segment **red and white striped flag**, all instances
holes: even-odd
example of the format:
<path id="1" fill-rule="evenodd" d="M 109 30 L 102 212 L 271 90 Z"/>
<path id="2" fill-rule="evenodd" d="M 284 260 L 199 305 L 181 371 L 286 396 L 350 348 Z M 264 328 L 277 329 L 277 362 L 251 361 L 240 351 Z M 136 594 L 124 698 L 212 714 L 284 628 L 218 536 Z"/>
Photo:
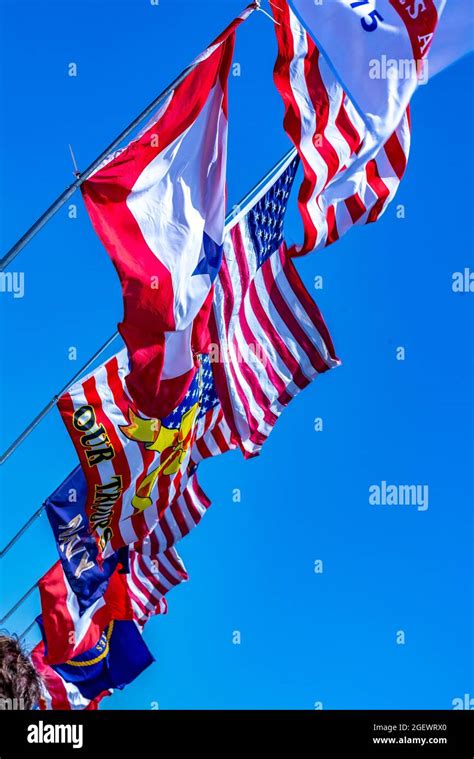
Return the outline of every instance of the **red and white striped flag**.
<path id="1" fill-rule="evenodd" d="M 319 310 L 303 284 L 286 252 L 283 233 L 283 221 L 298 159 L 293 156 L 280 166 L 259 193 L 239 213 L 225 239 L 222 265 L 215 284 L 214 307 L 210 324 L 214 342 L 211 351 L 216 387 L 229 430 L 226 437 L 238 442 L 245 456 L 257 455 L 283 409 L 298 392 L 305 387 L 319 374 L 339 365 L 329 333 Z"/>
<path id="2" fill-rule="evenodd" d="M 166 614 L 168 608 L 165 596 L 170 590 L 189 578 L 181 558 L 173 547 L 160 553 L 149 556 L 136 549 L 130 551 L 129 564 L 129 572 L 126 577 L 129 594 L 133 610 L 134 618 L 142 628 L 150 617 L 159 614 Z"/>
<path id="3" fill-rule="evenodd" d="M 392 134 L 380 145 L 374 139 L 355 104 L 344 90 L 335 75 L 332 67 L 318 49 L 310 36 L 288 5 L 287 0 L 272 4 L 278 45 L 278 55 L 275 67 L 275 82 L 285 104 L 284 125 L 301 158 L 305 177 L 299 195 L 299 205 L 304 227 L 304 244 L 291 248 L 290 255 L 301 255 L 336 242 L 353 224 L 366 224 L 378 220 L 394 197 L 406 168 L 410 145 L 410 129 L 408 112 L 404 114 Z"/>
<path id="4" fill-rule="evenodd" d="M 189 533 L 201 520 L 211 503 L 198 484 L 197 477 L 195 473 L 190 477 L 186 487 L 183 491 L 171 504 L 165 511 L 152 532 L 145 538 L 134 545 L 134 550 L 142 556 L 157 556 L 173 546 Z"/>

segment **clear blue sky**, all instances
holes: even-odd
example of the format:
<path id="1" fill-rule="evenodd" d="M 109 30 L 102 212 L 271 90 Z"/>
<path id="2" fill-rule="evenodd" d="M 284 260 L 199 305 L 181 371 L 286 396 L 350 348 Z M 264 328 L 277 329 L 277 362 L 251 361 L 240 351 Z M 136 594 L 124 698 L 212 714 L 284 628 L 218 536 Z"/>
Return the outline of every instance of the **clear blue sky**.
<path id="1" fill-rule="evenodd" d="M 321 377 L 292 403 L 281 418 L 259 458 L 246 463 L 237 451 L 201 466 L 201 482 L 214 504 L 202 524 L 179 546 L 191 580 L 169 594 L 169 615 L 149 622 L 144 637 L 158 661 L 139 680 L 104 703 L 105 708 L 207 708 L 311 708 L 320 700 L 326 708 L 451 708 L 452 699 L 474 692 L 472 614 L 473 294 L 452 293 L 452 273 L 474 265 L 472 253 L 472 112 L 469 105 L 472 60 L 464 60 L 421 88 L 412 102 L 413 144 L 407 173 L 396 201 L 377 225 L 355 229 L 330 249 L 298 261 L 298 268 L 325 316 L 344 366 Z M 2 253 L 72 179 L 69 142 L 82 169 L 212 40 L 241 8 L 244 0 L 162 0 L 155 7 L 147 0 L 0 0 L 2 142 L 0 232 Z M 78 219 L 70 220 L 64 208 L 24 251 L 11 268 L 26 275 L 23 299 L 2 294 L 1 450 L 114 330 L 121 317 L 121 290 L 109 259 L 94 235 L 79 194 L 77 198 Z M 282 128 L 282 105 L 271 80 L 276 44 L 270 20 L 255 13 L 239 31 L 235 60 L 241 64 L 241 75 L 230 82 L 229 205 L 235 204 L 290 146 Z M 0 531 L 2 546 L 77 463 L 73 448 L 55 410 L 1 470 Z M 41 519 L 0 564 L 1 612 L 5 611 L 57 558 L 46 518 Z M 369 506 L 368 487 L 384 480 L 394 484 L 429 484 L 429 509 Z M 20 633 L 40 610 L 37 593 L 9 620 L 10 628 Z M 294 199 L 286 221 L 288 241 L 300 240 L 300 223 Z M 405 219 L 396 219 L 396 203 L 405 204 Z M 405 346 L 406 361 L 396 361 L 396 347 Z M 314 417 L 324 418 L 323 432 L 314 432 Z M 325 286 L 316 293 L 312 282 L 322 274 Z M 232 502 L 233 488 L 241 488 L 242 503 Z M 78 64 L 77 78 L 67 76 L 70 62 Z M 77 347 L 77 363 L 67 359 L 70 346 Z M 395 644 L 399 630 L 405 631 L 406 645 Z M 324 561 L 324 573 L 313 572 L 317 559 Z M 241 632 L 241 645 L 231 643 L 234 630 Z"/>

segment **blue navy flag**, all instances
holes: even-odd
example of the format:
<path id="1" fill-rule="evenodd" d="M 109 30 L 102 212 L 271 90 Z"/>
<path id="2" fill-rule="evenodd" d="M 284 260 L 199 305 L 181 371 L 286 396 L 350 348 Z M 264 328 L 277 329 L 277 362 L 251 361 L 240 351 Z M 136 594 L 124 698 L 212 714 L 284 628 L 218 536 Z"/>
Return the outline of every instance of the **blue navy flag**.
<path id="1" fill-rule="evenodd" d="M 155 661 L 144 641 L 134 621 L 111 621 L 106 628 L 95 646 L 63 664 L 49 665 L 65 682 L 74 684 L 86 699 L 94 699 L 102 693 L 114 689 L 121 689 L 135 679 L 149 666 Z M 37 621 L 41 631 L 45 648 L 45 657 L 48 657 L 47 641 L 45 637 L 42 617 L 38 616 Z"/>
<path id="2" fill-rule="evenodd" d="M 104 595 L 110 578 L 120 562 L 126 569 L 128 549 L 124 549 L 113 554 L 99 564 L 98 559 L 98 547 L 95 539 L 89 531 L 85 510 L 87 485 L 83 471 L 79 465 L 45 502 L 46 513 L 52 528 L 64 572 L 71 588 L 77 598 L 80 614 L 84 613 L 92 604 Z"/>

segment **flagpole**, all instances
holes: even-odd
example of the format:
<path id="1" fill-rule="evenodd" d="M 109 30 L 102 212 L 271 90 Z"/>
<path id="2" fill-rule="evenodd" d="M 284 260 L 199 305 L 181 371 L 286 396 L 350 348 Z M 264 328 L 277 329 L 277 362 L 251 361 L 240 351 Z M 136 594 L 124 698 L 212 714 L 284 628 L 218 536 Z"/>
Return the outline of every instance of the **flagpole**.
<path id="1" fill-rule="evenodd" d="M 199 64 L 200 60 L 198 59 L 190 65 L 133 120 L 87 168 L 76 179 L 71 185 L 64 190 L 61 194 L 0 260 L 0 271 L 4 270 L 33 238 L 50 220 L 84 182 L 97 168 L 107 156 L 115 150 L 134 130 L 145 119 L 154 111 L 157 107 Z M 260 10 L 260 0 L 258 0 L 245 8 L 253 6 L 250 11 Z"/>
<path id="2" fill-rule="evenodd" d="M 21 639 L 24 639 L 29 632 L 36 626 L 36 619 L 30 623 L 30 625 L 20 634 L 19 638 Z"/>
<path id="3" fill-rule="evenodd" d="M 38 586 L 38 582 L 35 583 L 16 603 L 0 620 L 0 626 L 3 625 L 6 620 L 15 612 L 34 591 Z"/>
<path id="4" fill-rule="evenodd" d="M 7 544 L 0 552 L 0 560 L 7 553 L 20 538 L 23 535 L 42 513 L 44 509 L 44 503 L 31 516 L 25 523 L 11 540 Z"/>
<path id="5" fill-rule="evenodd" d="M 96 352 L 57 393 L 45 406 L 0 457 L 0 465 L 2 465 L 41 422 L 56 404 L 63 393 L 80 378 L 83 374 L 108 347 L 119 337 L 119 333 L 115 332 Z M 4 554 L 0 551 L 0 558 Z"/>
<path id="6" fill-rule="evenodd" d="M 80 378 L 83 374 L 118 336 L 118 331 L 104 343 L 104 344 L 86 363 L 76 374 L 51 400 L 44 408 L 16 439 L 0 458 L 0 464 L 4 463 L 45 417 L 57 402 L 60 396 L 75 382 Z M 297 153 L 296 148 L 291 148 L 242 199 L 226 217 L 225 226 L 226 232 L 239 220 L 241 215 L 254 196 L 258 195 L 270 180 L 273 175 L 278 173 Z M 43 504 L 29 519 L 11 539 L 0 552 L 0 560 L 6 554 L 41 514 L 44 508 Z"/>

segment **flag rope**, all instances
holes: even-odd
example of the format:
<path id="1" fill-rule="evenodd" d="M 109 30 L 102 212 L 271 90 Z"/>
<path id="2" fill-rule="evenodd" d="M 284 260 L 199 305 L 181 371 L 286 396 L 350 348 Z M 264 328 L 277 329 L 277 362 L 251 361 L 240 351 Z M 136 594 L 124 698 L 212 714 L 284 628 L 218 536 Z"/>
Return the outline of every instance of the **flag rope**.
<path id="1" fill-rule="evenodd" d="M 40 423 L 55 405 L 62 394 L 83 375 L 86 371 L 119 336 L 117 331 L 96 352 L 73 377 L 49 402 L 28 426 L 22 432 L 0 458 L 0 464 L 4 463 Z M 246 206 L 252 202 L 257 197 L 276 174 L 298 154 L 296 148 L 291 148 L 243 198 L 233 209 L 226 218 L 225 226 L 226 230 L 238 222 L 246 210 Z M 0 559 L 4 557 L 41 514 L 44 509 L 44 503 L 25 523 L 4 547 L 0 552 Z"/>
<path id="2" fill-rule="evenodd" d="M 199 57 L 195 62 L 186 67 L 183 72 L 134 119 L 112 142 L 76 179 L 70 186 L 65 189 L 49 207 L 33 224 L 0 260 L 0 272 L 4 270 L 33 238 L 42 229 L 83 183 L 97 168 L 107 156 L 115 150 L 134 130 L 145 119 L 155 110 L 162 101 L 166 99 L 170 94 L 200 62 Z M 256 0 L 246 7 L 242 13 L 249 9 L 249 15 L 260 8 L 260 0 Z"/>

